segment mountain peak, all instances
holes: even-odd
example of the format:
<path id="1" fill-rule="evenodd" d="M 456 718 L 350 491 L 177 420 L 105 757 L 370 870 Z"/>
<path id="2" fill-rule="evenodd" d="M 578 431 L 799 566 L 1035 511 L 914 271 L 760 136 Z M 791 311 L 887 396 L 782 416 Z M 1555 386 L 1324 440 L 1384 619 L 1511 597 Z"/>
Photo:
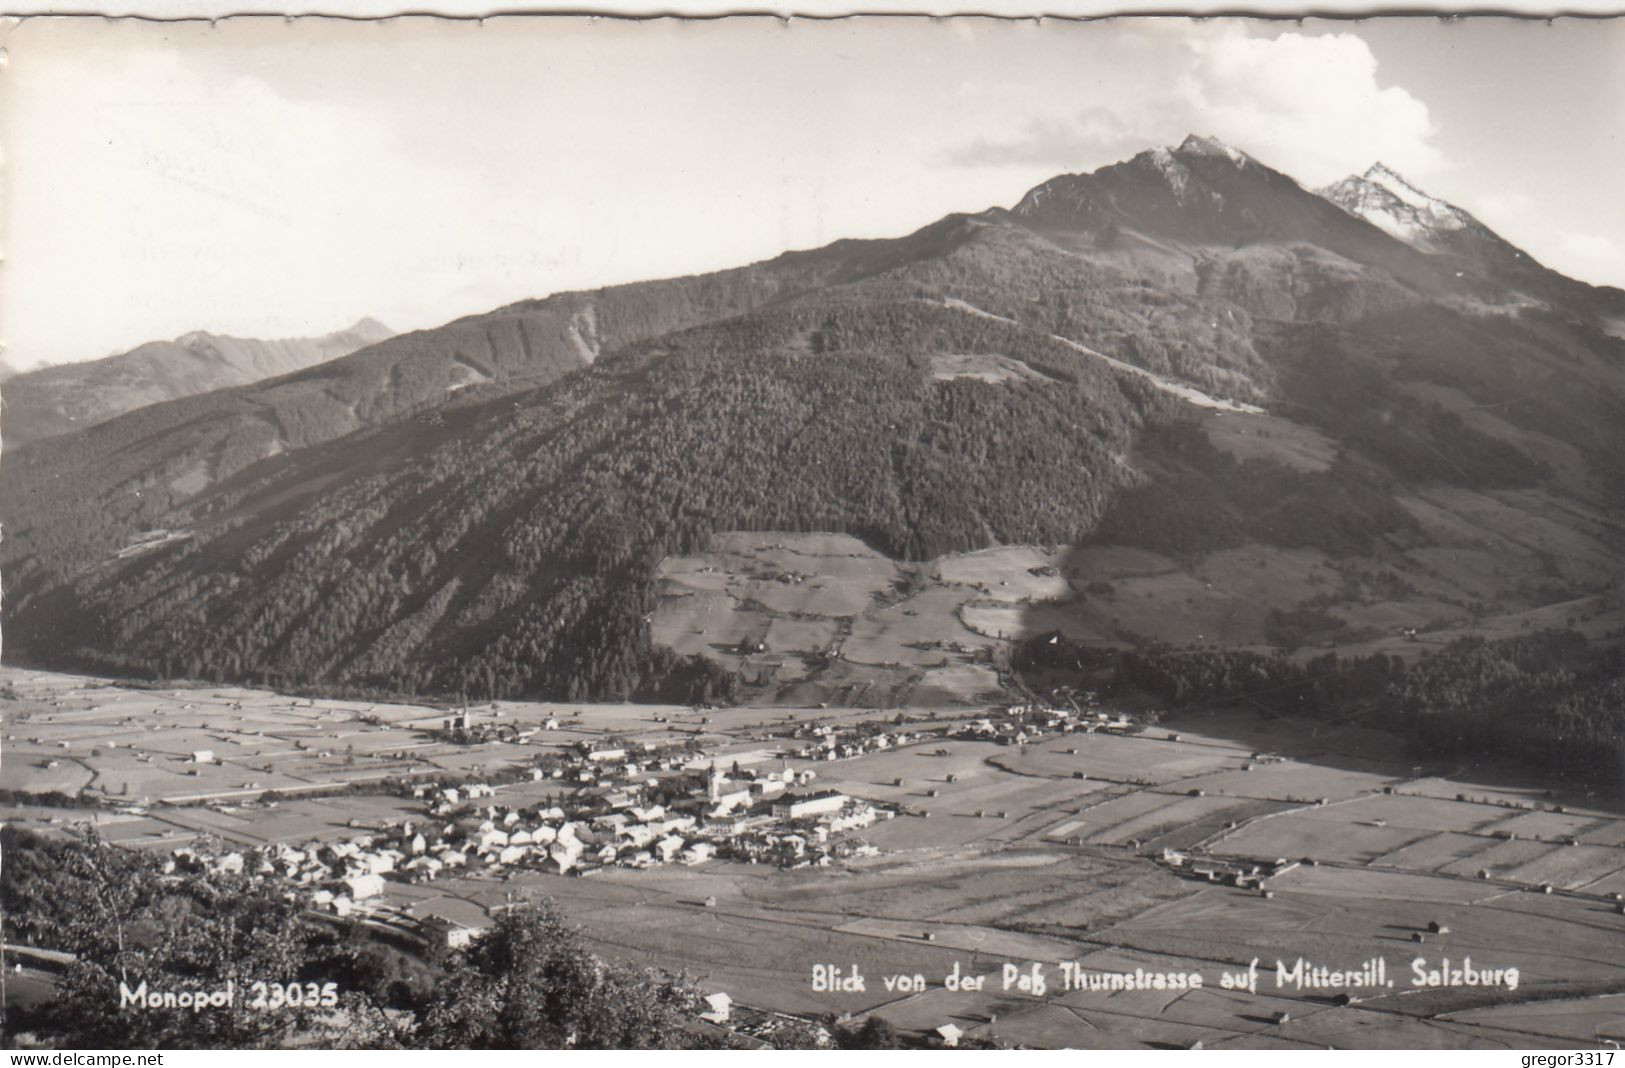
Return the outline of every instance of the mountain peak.
<path id="1" fill-rule="evenodd" d="M 1244 153 L 1211 136 L 1192 134 L 1185 138 L 1176 151 L 1181 154 L 1188 155 L 1218 157 L 1227 158 L 1238 166 L 1245 164 L 1249 157 Z"/>
<path id="2" fill-rule="evenodd" d="M 1362 176 L 1364 180 L 1380 186 L 1401 200 L 1415 208 L 1423 210 L 1442 208 L 1450 208 L 1450 206 L 1426 193 L 1396 171 L 1380 161 L 1373 164 Z"/>
<path id="3" fill-rule="evenodd" d="M 1475 221 L 1466 212 L 1425 192 L 1385 163 L 1376 162 L 1360 176 L 1351 176 L 1318 191 L 1320 195 L 1359 217 L 1414 246 L 1426 249 L 1438 248 L 1445 235 L 1471 228 Z"/>
<path id="4" fill-rule="evenodd" d="M 203 330 L 194 330 L 181 335 L 174 339 L 174 343 L 179 346 L 194 351 L 203 347 L 211 346 L 216 339 L 215 335 Z"/>
<path id="5" fill-rule="evenodd" d="M 383 340 L 394 336 L 395 332 L 389 327 L 373 317 L 367 316 L 360 319 L 350 326 L 335 333 L 357 335 L 374 340 Z"/>
<path id="6" fill-rule="evenodd" d="M 1375 162 L 1364 172 L 1363 177 L 1370 181 L 1381 182 L 1392 181 L 1410 188 L 1414 189 L 1403 175 L 1379 160 Z"/>

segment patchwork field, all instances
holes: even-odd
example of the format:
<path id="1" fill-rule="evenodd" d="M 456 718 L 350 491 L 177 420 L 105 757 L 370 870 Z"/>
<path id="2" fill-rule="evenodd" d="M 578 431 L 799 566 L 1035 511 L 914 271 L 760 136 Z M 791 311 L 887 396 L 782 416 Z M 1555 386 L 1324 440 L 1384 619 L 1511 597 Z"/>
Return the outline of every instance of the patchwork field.
<path id="1" fill-rule="evenodd" d="M 1415 767 L 1393 739 L 1364 730 L 1226 712 L 1176 717 L 1138 734 L 1053 734 L 1026 745 L 937 737 L 844 760 L 802 760 L 787 753 L 784 735 L 797 726 L 875 720 L 873 708 L 760 705 L 725 709 L 501 703 L 471 710 L 478 720 L 539 729 L 524 741 L 453 747 L 422 734 L 446 713 L 413 705 L 299 699 L 234 689 L 145 690 L 66 676 L 7 671 L 5 788 L 38 792 L 54 781 L 150 802 L 139 810 L 9 804 L 0 819 L 45 828 L 90 818 L 112 840 L 135 848 L 171 849 L 205 835 L 237 846 L 331 838 L 411 817 L 411 800 L 362 792 L 253 805 L 241 782 L 312 784 L 407 772 L 481 771 L 607 735 L 692 743 L 696 763 L 772 764 L 815 773 L 816 784 L 900 809 L 859 833 L 879 854 L 801 870 L 716 861 L 696 867 L 610 868 L 580 879 L 517 869 L 386 886 L 388 904 L 410 916 L 440 915 L 475 925 L 520 892 L 551 896 L 604 956 L 678 969 L 750 1006 L 810 1014 L 878 1013 L 902 1031 L 928 1032 L 950 1021 L 973 1035 L 1041 1047 L 1499 1048 L 1592 1046 L 1614 1034 L 1624 987 L 1625 921 L 1611 895 L 1625 892 L 1625 813 L 1611 800 L 1531 777 Z M 1278 981 L 1297 962 L 1355 972 L 1380 959 L 1386 981 L 1338 1006 L 1333 990 Z M 1415 985 L 1415 973 L 1445 960 L 1518 974 L 1518 985 Z M 1065 975 L 1201 975 L 1201 989 L 1070 989 Z M 1170 864 L 1165 849 L 1208 864 L 1294 864 L 1246 889 Z M 912 729 L 963 728 L 975 715 L 920 705 L 898 709 Z M 1036 558 L 1012 556 L 982 598 L 1022 589 Z M 498 789 L 503 803 L 536 803 L 557 792 L 557 782 L 525 782 Z M 816 989 L 814 965 L 865 977 L 863 989 Z M 821 641 L 826 622 L 785 619 L 783 641 Z M 878 627 L 911 621 L 894 604 L 871 620 Z M 1256 987 L 1224 988 L 1258 959 Z M 200 747 L 217 760 L 187 774 Z M 947 989 L 954 971 L 980 987 Z"/>
<path id="2" fill-rule="evenodd" d="M 1178 561 L 1149 551 L 1108 546 L 1007 546 L 945 556 L 920 564 L 892 561 L 850 535 L 736 531 L 713 536 L 706 554 L 665 559 L 658 569 L 660 600 L 650 620 L 655 642 L 686 655 L 699 654 L 745 676 L 756 701 L 877 707 L 977 703 L 998 689 L 995 669 L 1015 642 L 1054 631 L 1105 649 L 1142 641 L 1268 649 L 1284 641 L 1274 615 L 1314 605 L 1341 626 L 1292 645 L 1305 658 L 1332 647 L 1347 655 L 1389 654 L 1412 660 L 1461 636 L 1505 637 L 1568 624 L 1599 640 L 1625 631 L 1625 613 L 1594 596 L 1556 604 L 1537 599 L 1537 590 L 1507 584 L 1535 550 L 1564 560 L 1552 581 L 1595 586 L 1614 565 L 1602 542 L 1557 523 L 1528 526 L 1537 504 L 1516 494 L 1430 493 L 1403 502 L 1442 545 L 1386 559 L 1332 561 L 1319 551 L 1251 546 Z M 1323 441 L 1268 416 L 1232 414 L 1209 420 L 1208 433 L 1237 456 L 1269 455 L 1307 471 L 1324 468 Z M 1580 526 L 1601 530 L 1599 517 L 1581 517 Z M 1473 602 L 1494 606 L 1487 615 L 1468 610 Z"/>

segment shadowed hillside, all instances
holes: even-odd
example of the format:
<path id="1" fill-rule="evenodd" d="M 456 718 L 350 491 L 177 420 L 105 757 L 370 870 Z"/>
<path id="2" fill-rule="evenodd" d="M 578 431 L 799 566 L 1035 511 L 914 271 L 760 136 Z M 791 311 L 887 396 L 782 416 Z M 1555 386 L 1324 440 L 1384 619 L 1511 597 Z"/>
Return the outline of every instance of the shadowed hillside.
<path id="1" fill-rule="evenodd" d="M 1625 343 L 1607 334 L 1589 301 L 1610 295 L 1573 282 L 1575 303 L 1543 298 L 1404 242 L 1258 162 L 1208 140 L 1198 140 L 1034 189 L 1012 210 L 951 217 L 898 241 L 845 242 L 726 273 L 532 301 L 389 342 L 284 379 L 137 412 L 61 442 L 61 453 L 23 448 L 0 476 L 7 509 L 8 657 L 99 671 L 488 696 L 820 698 L 871 692 L 883 703 L 917 692 L 968 700 L 994 684 L 1016 642 L 1050 630 L 1107 651 L 1155 643 L 1259 649 L 1394 642 L 1405 627 L 1456 634 L 1508 625 L 1613 587 L 1621 554 L 1617 456 L 1625 446 Z M 730 531 L 830 532 L 861 539 L 882 582 L 848 604 L 746 594 L 766 581 L 816 589 L 839 555 L 808 553 L 805 575 L 728 557 L 713 539 Z M 672 603 L 709 587 L 672 581 L 669 559 L 702 576 L 714 557 L 736 592 L 696 612 Z M 798 663 L 788 675 L 740 646 L 780 633 Z M 1048 546 L 1017 574 L 1005 558 L 960 558 L 994 546 Z"/>
<path id="2" fill-rule="evenodd" d="M 953 219 L 906 238 L 887 242 L 842 241 L 817 252 L 788 254 L 768 263 L 699 277 L 651 282 L 527 301 L 428 330 L 405 334 L 306 370 L 254 384 L 147 406 L 78 433 L 57 437 L 47 446 L 9 448 L 0 472 L 0 503 L 6 508 L 7 536 L 3 551 L 8 590 L 14 597 L 116 551 L 171 510 L 256 462 L 336 439 L 448 401 L 491 382 L 536 386 L 591 363 L 599 354 L 672 330 L 729 317 L 797 293 L 886 269 L 959 241 L 963 227 Z"/>

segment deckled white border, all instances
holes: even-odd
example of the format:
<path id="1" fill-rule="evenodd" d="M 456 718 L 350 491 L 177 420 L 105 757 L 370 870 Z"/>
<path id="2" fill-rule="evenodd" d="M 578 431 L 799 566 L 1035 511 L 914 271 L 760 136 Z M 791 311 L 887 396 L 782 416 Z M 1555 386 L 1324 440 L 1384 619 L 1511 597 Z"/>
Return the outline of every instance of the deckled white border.
<path id="1" fill-rule="evenodd" d="M 321 15 L 368 19 L 414 14 L 474 18 L 517 13 L 594 14 L 627 17 L 712 17 L 740 13 L 829 18 L 860 14 L 983 15 L 1012 18 L 1092 18 L 1139 14 L 1178 15 L 1256 15 L 1272 17 L 1514 14 L 1542 18 L 1566 15 L 1625 16 L 1625 0 L 1430 0 L 1424 4 L 1399 0 L 1195 0 L 731 0 L 452 0 L 145 0 L 0 0 L 0 16 L 57 14 L 216 19 L 239 15 Z"/>

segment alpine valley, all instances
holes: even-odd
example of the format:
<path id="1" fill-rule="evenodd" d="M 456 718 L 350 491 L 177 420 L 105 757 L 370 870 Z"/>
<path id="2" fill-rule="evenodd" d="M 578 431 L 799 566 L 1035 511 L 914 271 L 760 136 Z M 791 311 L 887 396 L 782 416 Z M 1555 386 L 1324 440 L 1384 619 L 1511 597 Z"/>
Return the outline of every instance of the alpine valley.
<path id="1" fill-rule="evenodd" d="M 1472 704 L 1485 727 L 1418 733 L 1424 744 L 1529 751 L 1557 761 L 1584 747 L 1606 771 L 1623 740 L 1620 650 L 1625 602 L 1625 293 L 1568 279 L 1380 164 L 1318 192 L 1219 141 L 1195 136 L 1091 173 L 1054 177 L 1005 208 L 948 217 L 900 239 L 847 241 L 716 274 L 556 295 L 380 342 L 282 376 L 137 407 L 85 428 L 8 448 L 0 472 L 8 663 L 59 670 L 472 700 L 525 697 L 894 706 L 972 705 L 1002 693 L 1113 678 L 1167 704 L 1284 690 L 1296 709 L 1397 724 L 1420 709 Z M 28 393 L 7 381 L 8 421 L 45 420 Z"/>

